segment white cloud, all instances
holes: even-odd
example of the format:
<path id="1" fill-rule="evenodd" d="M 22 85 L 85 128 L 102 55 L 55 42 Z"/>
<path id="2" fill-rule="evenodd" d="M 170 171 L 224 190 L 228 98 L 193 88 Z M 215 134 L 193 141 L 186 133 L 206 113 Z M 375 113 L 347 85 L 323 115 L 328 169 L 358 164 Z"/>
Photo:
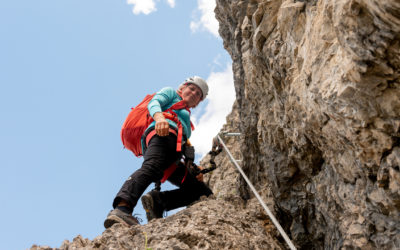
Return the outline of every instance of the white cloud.
<path id="1" fill-rule="evenodd" d="M 195 146 L 196 154 L 198 154 L 202 157 L 211 150 L 212 142 L 212 138 L 216 136 L 226 122 L 226 117 L 230 112 L 235 99 L 235 91 L 234 89 L 232 67 L 229 63 L 224 72 L 212 72 L 207 80 L 209 87 L 209 94 L 207 97 L 208 102 L 204 108 L 204 111 L 200 117 L 194 113 L 193 118 L 195 129 L 190 139 L 191 143 Z"/>
<path id="2" fill-rule="evenodd" d="M 199 18 L 194 18 L 198 20 L 193 21 L 190 23 L 190 27 L 193 32 L 195 32 L 199 30 L 206 30 L 212 33 L 214 36 L 219 37 L 218 29 L 219 25 L 218 22 L 215 17 L 214 10 L 216 6 L 216 1 L 214 0 L 198 0 L 198 8 L 197 12 L 200 12 L 201 17 Z"/>
<path id="3" fill-rule="evenodd" d="M 136 16 L 137 15 L 141 13 L 147 15 L 157 10 L 155 0 L 127 0 L 127 4 L 132 4 L 133 6 L 133 12 Z M 172 8 L 176 7 L 175 6 L 175 0 L 167 0 L 168 5 Z"/>
<path id="4" fill-rule="evenodd" d="M 175 6 L 175 0 L 167 0 L 167 2 L 171 8 L 174 8 Z"/>
<path id="5" fill-rule="evenodd" d="M 208 31 L 215 36 L 219 37 L 218 30 L 219 26 L 218 22 L 215 17 L 214 10 L 216 6 L 216 0 L 198 0 L 197 3 L 198 6 L 195 12 L 195 16 L 190 23 L 190 28 L 192 32 L 196 32 L 202 30 Z M 135 15 L 142 14 L 140 13 L 147 15 L 157 10 L 156 6 L 156 2 L 158 2 L 161 0 L 127 0 L 127 4 L 133 5 L 133 10 L 132 10 Z M 172 8 L 175 8 L 176 0 L 165 0 L 168 5 Z"/>
<path id="6" fill-rule="evenodd" d="M 133 13 L 137 15 L 141 13 L 145 14 L 146 15 L 150 14 L 152 12 L 156 11 L 155 2 L 152 0 L 127 0 L 127 4 L 132 4 L 133 6 Z"/>

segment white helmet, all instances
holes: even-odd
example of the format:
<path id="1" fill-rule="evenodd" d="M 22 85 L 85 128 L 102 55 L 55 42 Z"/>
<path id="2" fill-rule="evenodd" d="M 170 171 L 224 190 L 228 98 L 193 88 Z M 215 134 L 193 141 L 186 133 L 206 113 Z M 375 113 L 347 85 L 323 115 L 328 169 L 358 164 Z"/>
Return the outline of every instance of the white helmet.
<path id="1" fill-rule="evenodd" d="M 185 80 L 180 86 L 180 87 L 188 83 L 194 84 L 195 85 L 201 89 L 202 93 L 202 99 L 203 101 L 206 97 L 208 93 L 208 86 L 205 80 L 198 76 L 194 76 Z"/>

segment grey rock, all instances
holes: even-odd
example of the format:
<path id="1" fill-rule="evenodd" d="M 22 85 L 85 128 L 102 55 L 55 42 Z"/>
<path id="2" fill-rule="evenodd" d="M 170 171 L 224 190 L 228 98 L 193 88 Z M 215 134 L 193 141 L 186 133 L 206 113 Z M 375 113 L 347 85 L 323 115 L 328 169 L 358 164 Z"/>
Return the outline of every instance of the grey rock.
<path id="1" fill-rule="evenodd" d="M 283 244 L 276 239 L 277 233 L 265 215 L 261 215 L 253 214 L 256 210 L 259 214 L 261 207 L 251 204 L 255 208 L 251 210 L 244 207 L 243 201 L 239 201 L 236 205 L 230 201 L 222 199 L 208 198 L 194 204 L 188 208 L 166 218 L 153 220 L 149 223 L 145 225 L 139 225 L 128 227 L 121 224 L 116 224 L 91 241 L 80 236 L 76 237 L 72 242 L 65 241 L 59 249 L 146 249 L 146 247 L 154 250 L 157 249 L 284 249 Z M 36 250 L 52 249 L 54 248 L 33 246 L 31 249 Z"/>
<path id="2" fill-rule="evenodd" d="M 251 181 L 297 247 L 303 249 L 400 249 L 400 1 L 386 0 L 217 0 L 215 12 L 220 25 L 219 31 L 226 49 L 232 57 L 235 89 L 237 98 L 223 131 L 242 132 L 241 137 L 225 137 L 225 142 Z M 216 156 L 218 169 L 204 177 L 214 192 L 214 198 L 204 199 L 169 217 L 152 221 L 148 224 L 129 227 L 115 225 L 93 240 L 83 239 L 80 235 L 71 242 L 65 241 L 60 249 L 142 249 L 146 246 L 153 249 L 276 249 L 288 248 L 243 179 L 235 169 L 225 153 Z M 35 245 L 31 249 L 52 249 Z M 208 156 L 201 162 L 207 166 Z"/>
<path id="3" fill-rule="evenodd" d="M 238 115 L 235 125 L 243 135 L 239 143 L 243 156 L 243 167 L 260 192 L 266 187 L 272 195 L 275 212 L 283 226 L 299 247 L 322 249 L 360 248 L 365 249 L 400 249 L 399 181 L 400 63 L 400 7 L 398 1 L 328 0 L 317 1 L 271 0 L 217 0 L 216 13 L 225 47 L 233 59 L 234 79 L 237 96 L 236 111 Z M 246 186 L 242 184 L 239 194 L 244 200 L 253 197 Z"/>

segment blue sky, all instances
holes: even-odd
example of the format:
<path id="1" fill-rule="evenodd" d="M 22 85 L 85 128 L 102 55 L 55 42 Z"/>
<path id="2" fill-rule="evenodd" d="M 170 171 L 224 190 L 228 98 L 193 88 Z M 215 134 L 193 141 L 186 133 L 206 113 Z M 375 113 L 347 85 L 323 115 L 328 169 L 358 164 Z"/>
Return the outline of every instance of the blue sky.
<path id="1" fill-rule="evenodd" d="M 198 75 L 208 80 L 210 87 L 210 98 L 192 113 L 196 127 L 192 141 L 199 153 L 204 154 L 210 149 L 211 139 L 221 127 L 234 99 L 234 92 L 230 58 L 217 34 L 217 25 L 211 10 L 215 4 L 212 0 L 187 1 L 181 0 L 140 1 L 82 0 L 58 1 L 50 0 L 26 1 L 1 0 L 0 5 L 0 164 L 3 178 L 0 183 L 1 213 L 2 220 L 0 249 L 25 249 L 35 244 L 59 247 L 65 239 L 71 240 L 79 234 L 86 238 L 92 239 L 104 231 L 103 222 L 111 207 L 112 200 L 125 179 L 141 165 L 142 159 L 135 158 L 132 153 L 123 149 L 119 135 L 121 126 L 131 107 L 139 103 L 144 96 L 166 86 L 177 87 L 186 77 Z M 135 211 L 147 222 L 140 203 Z M 170 185 L 163 185 L 163 189 L 171 189 Z"/>

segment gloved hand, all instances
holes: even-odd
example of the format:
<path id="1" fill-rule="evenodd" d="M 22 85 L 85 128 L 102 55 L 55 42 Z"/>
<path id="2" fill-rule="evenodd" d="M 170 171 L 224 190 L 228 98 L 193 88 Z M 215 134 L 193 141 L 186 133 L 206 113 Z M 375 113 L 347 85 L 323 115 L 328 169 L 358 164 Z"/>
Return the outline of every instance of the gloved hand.
<path id="1" fill-rule="evenodd" d="M 196 178 L 198 181 L 203 182 L 203 174 L 201 173 L 197 175 Z M 197 166 L 199 170 L 199 171 L 203 170 L 203 167 L 199 166 Z"/>

